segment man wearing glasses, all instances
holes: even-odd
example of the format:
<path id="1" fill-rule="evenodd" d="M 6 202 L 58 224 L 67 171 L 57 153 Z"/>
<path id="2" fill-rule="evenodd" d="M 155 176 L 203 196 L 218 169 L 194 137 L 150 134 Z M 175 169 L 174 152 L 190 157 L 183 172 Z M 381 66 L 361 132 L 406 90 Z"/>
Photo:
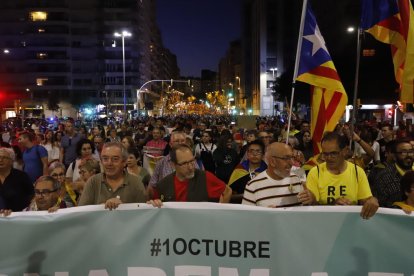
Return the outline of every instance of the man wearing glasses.
<path id="1" fill-rule="evenodd" d="M 164 201 L 198 202 L 214 201 L 222 203 L 228 203 L 230 200 L 232 192 L 230 188 L 213 174 L 207 171 L 203 171 L 195 168 L 195 158 L 190 147 L 187 145 L 180 144 L 173 147 L 170 153 L 172 163 L 175 169 L 173 173 L 168 175 L 157 183 L 155 190 L 155 200 L 151 200 L 150 203 L 155 206 L 160 207 Z"/>
<path id="2" fill-rule="evenodd" d="M 303 190 L 301 178 L 291 171 L 294 160 L 293 150 L 290 145 L 284 143 L 274 142 L 267 147 L 266 152 L 267 169 L 259 174 L 252 180 L 246 186 L 243 197 L 242 204 L 266 207 L 288 207 L 301 205 L 297 197 L 298 193 Z"/>
<path id="3" fill-rule="evenodd" d="M 34 185 L 34 197 L 29 206 L 23 210 L 17 210 L 20 211 L 47 211 L 50 213 L 55 212 L 61 208 L 66 208 L 65 202 L 60 198 L 61 186 L 59 181 L 50 176 L 42 176 L 38 178 Z M 11 214 L 13 210 L 0 210 L 0 214 L 7 216 Z"/>
<path id="4" fill-rule="evenodd" d="M 34 187 L 35 196 L 31 203 L 29 207 L 23 211 L 48 211 L 49 213 L 54 212 L 61 208 L 66 208 L 65 201 L 61 200 L 60 196 L 61 188 L 61 183 L 56 179 L 50 176 L 41 176 L 35 183 Z"/>
<path id="5" fill-rule="evenodd" d="M 326 162 L 318 165 L 310 170 L 306 184 L 306 189 L 298 195 L 298 200 L 304 204 L 315 205 L 315 204 L 326 205 L 363 205 L 361 212 L 361 217 L 367 219 L 373 216 L 376 212 L 379 206 L 376 198 L 372 196 L 368 181 L 364 170 L 355 164 L 346 161 L 348 142 L 347 138 L 335 132 L 326 132 L 321 141 L 322 154 Z"/>
<path id="6" fill-rule="evenodd" d="M 403 175 L 408 171 L 413 170 L 414 154 L 414 150 L 409 139 L 401 139 L 394 142 L 390 148 L 395 163 L 389 165 L 378 173 L 379 174 L 373 176 L 371 185 L 373 194 L 377 197 L 381 207 L 391 207 L 394 202 L 402 201 L 402 194 L 400 186 L 400 182 Z"/>
<path id="7" fill-rule="evenodd" d="M 231 174 L 228 184 L 232 189 L 233 193 L 232 198 L 232 203 L 241 203 L 246 185 L 250 181 L 262 172 L 267 169 L 267 164 L 263 161 L 265 150 L 264 143 L 260 140 L 256 140 L 247 144 L 247 149 L 246 153 L 247 159 L 238 164 Z"/>
<path id="8" fill-rule="evenodd" d="M 101 162 L 104 169 L 104 173 L 99 173 L 91 177 L 86 183 L 78 205 L 90 205 L 105 204 L 105 208 L 110 210 L 115 209 L 122 203 L 138 203 L 146 202 L 146 195 L 144 186 L 140 177 L 130 174 L 124 169 L 128 158 L 128 153 L 121 143 L 117 142 L 109 142 L 104 144 L 101 154 Z"/>

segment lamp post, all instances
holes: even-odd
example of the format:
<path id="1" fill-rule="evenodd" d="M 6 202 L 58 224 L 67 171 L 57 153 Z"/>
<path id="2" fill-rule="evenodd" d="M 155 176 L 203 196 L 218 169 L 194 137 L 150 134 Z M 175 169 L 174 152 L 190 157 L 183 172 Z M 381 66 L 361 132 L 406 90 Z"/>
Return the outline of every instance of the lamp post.
<path id="1" fill-rule="evenodd" d="M 268 70 L 272 71 L 272 77 L 274 81 L 275 78 L 275 70 L 277 73 L 278 68 L 271 68 Z M 277 78 L 277 74 L 276 72 L 276 76 Z"/>
<path id="2" fill-rule="evenodd" d="M 126 104 L 126 82 L 125 63 L 125 37 L 131 37 L 132 34 L 126 31 L 122 31 L 122 33 L 115 32 L 114 35 L 116 37 L 121 37 L 122 39 L 122 50 L 123 68 L 123 103 L 124 119 L 127 117 Z"/>
<path id="3" fill-rule="evenodd" d="M 109 106 L 108 97 L 108 93 L 107 91 L 103 91 L 103 92 L 105 95 L 106 104 L 105 102 L 106 111 L 106 115 L 108 121 L 109 115 Z"/>
<path id="4" fill-rule="evenodd" d="M 353 110 L 351 120 L 351 138 L 352 136 L 354 132 L 354 126 L 356 122 L 358 109 L 357 102 L 358 93 L 359 71 L 360 64 L 361 44 L 361 36 L 363 32 L 361 28 L 359 26 L 357 29 L 357 35 L 356 56 L 356 63 L 354 83 L 353 104 Z M 354 33 L 356 29 L 352 26 L 351 26 L 347 28 L 347 32 L 350 33 Z M 350 144 L 352 143 L 352 139 L 351 139 Z"/>
<path id="5" fill-rule="evenodd" d="M 237 90 L 236 94 L 238 95 L 235 95 L 235 99 L 237 99 L 237 103 L 235 104 L 240 105 L 242 103 L 241 98 L 241 80 L 239 76 L 236 76 L 235 78 L 237 82 L 238 86 L 237 85 Z"/>

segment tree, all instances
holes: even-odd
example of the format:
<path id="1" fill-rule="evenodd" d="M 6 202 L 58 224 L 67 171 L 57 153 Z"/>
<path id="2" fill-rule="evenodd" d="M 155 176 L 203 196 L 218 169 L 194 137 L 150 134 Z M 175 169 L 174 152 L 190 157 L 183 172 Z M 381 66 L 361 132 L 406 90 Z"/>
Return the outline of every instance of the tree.
<path id="1" fill-rule="evenodd" d="M 56 111 L 61 107 L 59 107 L 59 103 L 60 101 L 59 96 L 55 95 L 51 92 L 49 90 L 48 94 L 48 98 L 47 107 L 49 110 Z"/>
<path id="2" fill-rule="evenodd" d="M 272 96 L 274 97 L 274 101 L 283 101 L 287 100 L 290 103 L 290 99 L 292 90 L 293 70 L 288 70 L 281 75 L 282 76 L 277 77 L 273 84 L 272 91 L 273 89 Z M 299 82 L 297 81 L 295 84 L 295 102 L 302 102 L 309 103 L 310 101 L 309 85 L 305 83 Z"/>
<path id="3" fill-rule="evenodd" d="M 78 111 L 84 106 L 90 104 L 90 97 L 85 93 L 80 93 L 72 92 L 72 96 L 70 102 L 74 108 Z"/>

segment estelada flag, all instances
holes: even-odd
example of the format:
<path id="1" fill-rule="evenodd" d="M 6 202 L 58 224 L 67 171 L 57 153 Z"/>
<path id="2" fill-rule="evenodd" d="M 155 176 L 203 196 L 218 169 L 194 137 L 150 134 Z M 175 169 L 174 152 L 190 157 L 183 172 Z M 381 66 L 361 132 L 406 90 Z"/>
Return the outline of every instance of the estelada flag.
<path id="1" fill-rule="evenodd" d="M 391 50 L 394 66 L 394 71 L 396 80 L 400 85 L 401 92 L 400 97 L 401 101 L 407 103 L 414 103 L 414 12 L 410 0 L 362 0 L 361 27 L 372 35 L 378 40 L 391 45 Z"/>
<path id="2" fill-rule="evenodd" d="M 333 131 L 343 115 L 348 100 L 347 95 L 328 51 L 324 40 L 319 30 L 315 17 L 308 3 L 307 7 L 304 25 L 303 36 L 297 80 L 307 83 L 311 85 L 312 100 L 311 105 L 311 133 L 314 146 L 314 151 L 315 155 L 320 152 L 320 142 L 325 131 Z"/>

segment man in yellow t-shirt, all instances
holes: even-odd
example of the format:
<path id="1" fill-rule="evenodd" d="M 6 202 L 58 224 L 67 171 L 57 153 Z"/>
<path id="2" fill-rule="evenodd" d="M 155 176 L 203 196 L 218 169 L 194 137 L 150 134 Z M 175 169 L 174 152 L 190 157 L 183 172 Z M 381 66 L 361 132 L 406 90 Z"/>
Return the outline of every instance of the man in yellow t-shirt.
<path id="1" fill-rule="evenodd" d="M 376 198 L 372 196 L 368 181 L 365 173 L 363 169 L 347 161 L 346 160 L 346 148 L 348 145 L 346 138 L 334 132 L 327 132 L 322 139 L 321 144 L 322 150 L 322 154 L 326 162 L 319 165 L 311 169 L 308 176 L 305 190 L 298 195 L 299 200 L 302 204 L 317 205 L 315 204 L 328 205 L 354 205 L 358 204 L 363 205 L 361 212 L 361 216 L 365 219 L 372 217 L 376 212 L 379 206 Z"/>

